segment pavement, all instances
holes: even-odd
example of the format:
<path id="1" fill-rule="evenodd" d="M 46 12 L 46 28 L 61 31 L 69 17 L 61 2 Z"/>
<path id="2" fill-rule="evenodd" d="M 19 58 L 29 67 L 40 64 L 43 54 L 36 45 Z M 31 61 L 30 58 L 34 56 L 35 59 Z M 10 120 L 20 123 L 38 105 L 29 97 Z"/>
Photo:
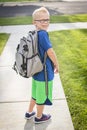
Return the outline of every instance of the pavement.
<path id="1" fill-rule="evenodd" d="M 60 1 L 56 0 L 57 1 L 52 1 L 48 2 L 44 1 L 45 2 L 38 2 L 40 1 L 36 2 L 0 2 L 0 17 L 13 17 L 17 16 L 15 17 L 24 16 L 31 16 L 34 10 L 42 6 L 46 7 L 49 11 L 51 15 L 62 15 L 66 14 L 65 15 L 69 14 L 73 15 L 71 14 L 86 14 L 87 12 L 87 0 L 68 0 L 64 1 L 62 0 L 62 3 L 61 0 Z"/>
<path id="2" fill-rule="evenodd" d="M 0 33 L 10 33 L 10 37 L 9 38 L 2 54 L 0 57 L 0 130 L 74 130 L 74 129 L 70 113 L 67 102 L 64 92 L 60 77 L 60 74 L 56 74 L 54 79 L 53 94 L 53 105 L 49 107 L 47 105 L 45 108 L 45 113 L 49 113 L 52 115 L 52 119 L 46 123 L 36 125 L 35 123 L 34 125 L 33 119 L 25 121 L 27 120 L 24 119 L 24 115 L 27 110 L 31 95 L 31 78 L 27 79 L 24 78 L 18 75 L 12 70 L 12 66 L 14 62 L 14 58 L 15 52 L 16 47 L 19 42 L 21 37 L 24 35 L 26 36 L 28 31 L 35 28 L 34 27 L 33 25 L 18 25 L 16 26 L 0 26 Z M 71 29 L 78 29 L 87 28 L 87 22 L 82 23 L 80 22 L 76 23 L 64 23 L 54 24 L 50 24 L 48 31 L 52 31 L 56 30 L 57 31 Z M 36 112 L 36 107 L 35 110 Z"/>

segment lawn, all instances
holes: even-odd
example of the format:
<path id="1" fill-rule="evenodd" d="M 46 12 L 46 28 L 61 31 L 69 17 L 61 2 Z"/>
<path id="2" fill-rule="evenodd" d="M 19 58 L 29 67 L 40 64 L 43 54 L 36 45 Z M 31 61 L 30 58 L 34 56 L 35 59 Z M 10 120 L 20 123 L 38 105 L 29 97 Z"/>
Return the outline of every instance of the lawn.
<path id="1" fill-rule="evenodd" d="M 80 14 L 76 15 L 59 15 L 55 16 L 57 15 L 51 16 L 50 21 L 50 23 L 66 23 L 69 22 L 67 23 L 75 22 L 79 22 L 77 21 L 82 22 L 87 22 L 87 14 Z M 32 17 L 30 16 L 23 16 L 25 17 L 21 16 L 23 17 L 12 17 L 4 18 L 0 18 L 0 26 L 9 25 L 23 25 L 32 24 Z"/>
<path id="2" fill-rule="evenodd" d="M 1 35 L 0 33 L 0 56 L 1 54 L 1 53 L 3 50 L 7 41 L 9 37 L 9 34 L 2 33 Z"/>
<path id="3" fill-rule="evenodd" d="M 50 37 L 53 44 L 53 47 L 56 52 L 59 63 L 60 73 L 61 80 L 64 88 L 65 94 L 68 98 L 67 100 L 68 102 L 69 108 L 71 113 L 72 119 L 75 129 L 76 130 L 87 130 L 87 30 L 85 29 L 81 29 L 83 30 L 74 30 L 62 31 L 50 32 Z"/>

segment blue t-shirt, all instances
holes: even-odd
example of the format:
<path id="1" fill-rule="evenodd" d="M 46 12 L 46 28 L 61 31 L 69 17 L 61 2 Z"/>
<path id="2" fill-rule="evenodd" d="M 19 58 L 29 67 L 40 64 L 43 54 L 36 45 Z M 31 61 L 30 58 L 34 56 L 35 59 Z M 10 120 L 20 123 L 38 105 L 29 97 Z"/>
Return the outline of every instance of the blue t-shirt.
<path id="1" fill-rule="evenodd" d="M 44 60 L 44 55 L 46 51 L 50 48 L 52 48 L 52 45 L 49 39 L 48 33 L 46 31 L 42 30 L 38 31 L 38 47 L 41 58 L 42 63 Z M 48 81 L 49 81 L 53 80 L 54 76 L 54 69 L 53 64 L 49 57 L 47 55 L 46 63 L 47 73 Z M 34 75 L 33 78 L 38 81 L 45 81 L 45 77 L 44 70 L 42 70 L 42 71 Z"/>

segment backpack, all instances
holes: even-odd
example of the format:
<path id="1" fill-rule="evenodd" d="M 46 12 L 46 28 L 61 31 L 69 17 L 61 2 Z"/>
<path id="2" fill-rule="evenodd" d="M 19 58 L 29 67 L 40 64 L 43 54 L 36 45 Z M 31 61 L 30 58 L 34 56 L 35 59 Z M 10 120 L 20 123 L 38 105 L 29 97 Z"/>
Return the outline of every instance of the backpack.
<path id="1" fill-rule="evenodd" d="M 38 44 L 37 31 L 29 31 L 28 36 L 26 37 L 22 37 L 20 40 L 20 45 L 19 43 L 16 49 L 15 60 L 15 62 L 13 68 L 14 70 L 22 76 L 27 78 L 31 77 L 35 74 L 43 70 L 44 65 L 46 60 L 46 56 L 45 59 L 44 64 L 42 63 L 40 57 L 38 49 Z"/>

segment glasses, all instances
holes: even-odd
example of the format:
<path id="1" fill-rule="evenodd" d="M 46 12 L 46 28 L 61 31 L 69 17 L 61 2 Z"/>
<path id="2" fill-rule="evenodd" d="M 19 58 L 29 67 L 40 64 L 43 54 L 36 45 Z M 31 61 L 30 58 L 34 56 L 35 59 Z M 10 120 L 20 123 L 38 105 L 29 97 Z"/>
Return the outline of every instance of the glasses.
<path id="1" fill-rule="evenodd" d="M 39 20 L 34 20 L 39 22 L 42 23 L 49 23 L 50 21 L 50 19 L 43 19 Z"/>

